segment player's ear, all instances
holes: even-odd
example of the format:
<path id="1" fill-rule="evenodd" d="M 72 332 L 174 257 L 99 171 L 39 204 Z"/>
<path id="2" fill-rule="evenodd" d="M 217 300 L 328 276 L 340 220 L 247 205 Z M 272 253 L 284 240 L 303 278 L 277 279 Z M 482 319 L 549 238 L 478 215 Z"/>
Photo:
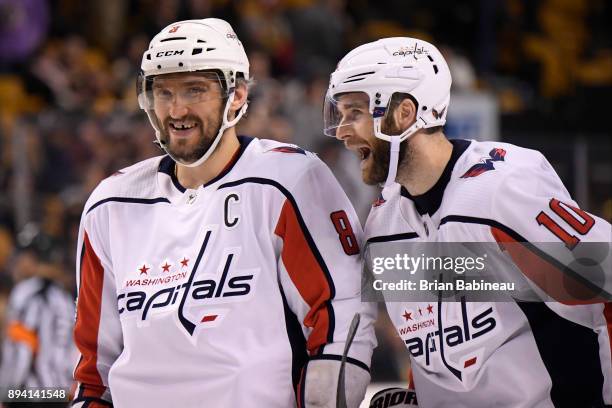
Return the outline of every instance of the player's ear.
<path id="1" fill-rule="evenodd" d="M 410 98 L 404 98 L 399 104 L 394 113 L 394 119 L 397 126 L 402 132 L 412 125 L 416 121 L 417 111 L 415 104 Z"/>
<path id="2" fill-rule="evenodd" d="M 234 98 L 230 107 L 230 111 L 234 112 L 238 110 L 246 103 L 248 96 L 248 87 L 246 82 L 242 80 L 238 80 L 235 89 L 234 94 Z"/>

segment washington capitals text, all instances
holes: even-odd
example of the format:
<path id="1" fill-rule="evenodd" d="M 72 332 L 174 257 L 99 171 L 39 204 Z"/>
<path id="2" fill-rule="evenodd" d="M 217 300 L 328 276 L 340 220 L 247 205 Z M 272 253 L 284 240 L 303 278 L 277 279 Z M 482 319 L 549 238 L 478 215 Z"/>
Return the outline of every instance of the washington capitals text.
<path id="1" fill-rule="evenodd" d="M 195 264 L 187 282 L 178 285 L 165 288 L 150 294 L 143 291 L 134 291 L 122 293 L 117 296 L 118 310 L 119 314 L 140 311 L 140 320 L 144 321 L 152 309 L 163 308 L 180 302 L 178 309 L 179 321 L 191 336 L 195 329 L 195 324 L 187 319 L 183 310 L 187 300 L 204 302 L 209 299 L 224 298 L 242 296 L 249 294 L 251 289 L 252 274 L 246 275 L 237 275 L 227 279 L 234 254 L 228 253 L 221 276 L 217 279 L 205 279 L 194 281 L 194 276 L 204 252 L 208 244 L 211 232 L 208 231 Z"/>
<path id="2" fill-rule="evenodd" d="M 475 339 L 483 335 L 492 331 L 497 325 L 492 308 L 487 309 L 476 316 L 468 323 L 469 316 L 465 306 L 465 300 L 462 298 L 462 313 L 463 327 L 457 325 L 453 325 L 442 328 L 440 322 L 437 330 L 427 333 L 424 340 L 417 336 L 405 340 L 408 349 L 414 357 L 425 355 L 425 364 L 430 365 L 430 354 L 439 351 L 443 363 L 451 373 L 461 380 L 462 377 L 461 372 L 447 363 L 445 353 L 445 346 L 451 348 L 455 347 Z M 476 363 L 476 357 L 463 362 L 463 368 L 466 368 Z M 442 317 L 439 312 L 438 317 L 439 323 Z M 424 328 L 432 324 L 423 325 Z"/>

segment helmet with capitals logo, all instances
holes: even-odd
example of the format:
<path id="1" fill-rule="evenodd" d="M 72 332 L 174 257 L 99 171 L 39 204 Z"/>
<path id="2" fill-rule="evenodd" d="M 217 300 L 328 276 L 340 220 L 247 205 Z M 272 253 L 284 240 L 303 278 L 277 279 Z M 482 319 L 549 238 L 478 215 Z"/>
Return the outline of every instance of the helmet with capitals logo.
<path id="1" fill-rule="evenodd" d="M 226 99 L 221 126 L 210 148 L 196 162 L 186 163 L 174 157 L 173 159 L 183 165 L 191 167 L 198 166 L 208 159 L 216 147 L 225 129 L 234 126 L 247 110 L 248 104 L 243 105 L 232 120 L 228 120 L 229 106 L 233 100 L 235 87 L 239 79 L 249 80 L 249 62 L 242 44 L 229 23 L 220 19 L 209 18 L 205 19 L 180 21 L 167 26 L 151 40 L 148 49 L 144 52 L 141 65 L 141 72 L 138 78 L 137 89 L 139 106 L 146 112 L 155 131 L 158 143 L 167 152 L 167 141 L 162 136 L 162 126 L 153 109 L 154 99 L 152 88 L 153 80 L 157 75 L 187 72 L 202 72 L 220 83 L 222 90 L 222 97 Z"/>
<path id="2" fill-rule="evenodd" d="M 350 51 L 338 64 L 331 76 L 324 106 L 324 134 L 335 137 L 337 129 L 351 124 L 342 117 L 337 107 L 338 96 L 342 94 L 358 92 L 367 94 L 369 110 L 373 117 L 374 125 L 374 135 L 380 139 L 391 142 L 391 160 L 387 184 L 394 181 L 397 168 L 398 156 L 394 158 L 393 149 L 399 150 L 399 144 L 413 135 L 420 129 L 445 125 L 450 98 L 451 76 L 447 63 L 438 49 L 430 43 L 419 39 L 407 37 L 391 37 L 364 44 Z M 381 130 L 382 120 L 389 107 L 389 103 L 394 93 L 405 93 L 411 95 L 418 104 L 415 123 L 398 135 L 387 135 Z"/>

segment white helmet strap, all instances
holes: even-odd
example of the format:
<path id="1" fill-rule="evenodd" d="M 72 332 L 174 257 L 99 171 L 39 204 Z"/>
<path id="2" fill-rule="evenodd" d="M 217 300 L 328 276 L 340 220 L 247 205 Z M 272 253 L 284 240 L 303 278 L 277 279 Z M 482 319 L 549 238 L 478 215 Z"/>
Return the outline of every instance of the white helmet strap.
<path id="1" fill-rule="evenodd" d="M 395 180 L 397 176 L 399 161 L 400 144 L 414 135 L 419 130 L 424 126 L 418 120 L 399 135 L 394 135 L 392 136 L 384 134 L 381 129 L 382 123 L 382 117 L 378 117 L 373 119 L 374 125 L 374 133 L 377 138 L 390 142 L 390 153 L 389 166 L 387 178 L 383 187 L 387 187 L 395 183 Z"/>
<path id="2" fill-rule="evenodd" d="M 162 145 L 162 147 L 167 154 L 177 163 L 187 167 L 196 167 L 204 163 L 212 154 L 220 141 L 225 130 L 234 126 L 239 121 L 246 111 L 248 107 L 248 102 L 245 102 L 237 113 L 235 118 L 230 121 L 228 119 L 229 108 L 234 99 L 234 89 L 231 88 L 224 109 L 222 123 L 211 145 L 202 157 L 192 163 L 185 163 L 171 154 L 166 147 Z M 157 136 L 159 141 L 159 131 L 157 131 Z"/>
<path id="3" fill-rule="evenodd" d="M 387 178 L 385 182 L 384 187 L 394 184 L 397 175 L 397 171 L 399 160 L 400 143 L 401 143 L 399 136 L 392 136 L 390 143 L 390 156 L 388 173 Z"/>

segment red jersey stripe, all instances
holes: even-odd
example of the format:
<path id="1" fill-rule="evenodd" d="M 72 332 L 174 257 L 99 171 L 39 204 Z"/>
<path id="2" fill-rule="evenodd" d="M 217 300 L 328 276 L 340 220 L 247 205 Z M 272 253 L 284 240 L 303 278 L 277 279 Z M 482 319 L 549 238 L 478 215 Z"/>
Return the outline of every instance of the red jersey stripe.
<path id="1" fill-rule="evenodd" d="M 283 240 L 283 247 L 281 257 L 290 278 L 302 297 L 311 308 L 304 318 L 304 325 L 313 329 L 307 341 L 307 348 L 312 355 L 318 347 L 327 343 L 330 318 L 327 306 L 331 296 L 330 287 L 323 270 L 311 250 L 298 221 L 295 210 L 287 199 L 282 208 L 279 220 L 275 229 L 275 234 Z"/>
<path id="2" fill-rule="evenodd" d="M 491 226 L 491 233 L 500 246 L 509 253 L 516 266 L 521 270 L 523 274 L 554 299 L 559 302 L 568 305 L 591 304 L 604 302 L 604 300 L 583 284 L 551 263 L 539 256 L 525 245 L 517 241 L 508 234 L 500 229 Z M 513 244 L 504 246 L 505 243 Z"/>
<path id="3" fill-rule="evenodd" d="M 100 323 L 102 290 L 104 278 L 104 270 L 98 257 L 91 246 L 87 232 L 84 236 L 84 248 L 80 271 L 80 284 L 77 307 L 77 317 L 74 332 L 75 342 L 82 356 L 75 371 L 75 379 L 86 385 L 85 397 L 100 397 L 105 390 L 97 366 L 98 336 Z"/>
<path id="4" fill-rule="evenodd" d="M 607 323 L 608 335 L 609 335 L 610 347 L 611 355 L 612 353 L 612 303 L 606 303 L 604 307 L 604 315 Z"/>

